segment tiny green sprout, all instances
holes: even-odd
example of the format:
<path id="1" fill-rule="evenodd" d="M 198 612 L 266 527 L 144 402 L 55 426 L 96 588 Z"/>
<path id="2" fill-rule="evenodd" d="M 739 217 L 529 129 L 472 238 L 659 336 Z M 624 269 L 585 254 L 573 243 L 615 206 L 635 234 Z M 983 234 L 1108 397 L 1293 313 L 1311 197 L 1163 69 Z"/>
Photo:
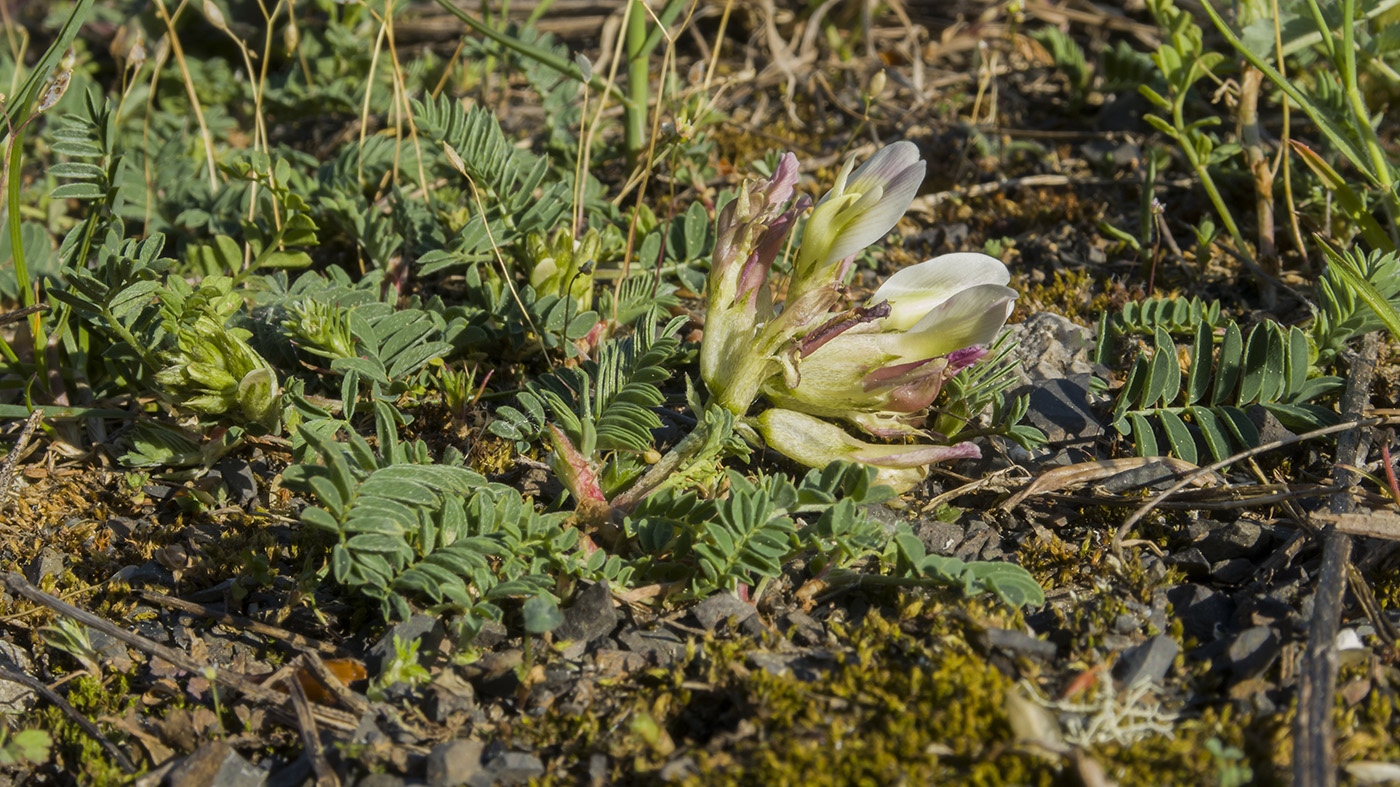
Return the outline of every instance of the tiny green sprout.
<path id="1" fill-rule="evenodd" d="M 388 661 L 379 676 L 372 680 L 367 690 L 367 696 L 373 701 L 382 701 L 384 689 L 399 683 L 403 683 L 412 686 L 424 684 L 431 680 L 431 675 L 427 669 L 419 664 L 419 649 L 421 645 L 421 639 L 404 640 L 395 634 L 393 642 L 394 654 Z"/>

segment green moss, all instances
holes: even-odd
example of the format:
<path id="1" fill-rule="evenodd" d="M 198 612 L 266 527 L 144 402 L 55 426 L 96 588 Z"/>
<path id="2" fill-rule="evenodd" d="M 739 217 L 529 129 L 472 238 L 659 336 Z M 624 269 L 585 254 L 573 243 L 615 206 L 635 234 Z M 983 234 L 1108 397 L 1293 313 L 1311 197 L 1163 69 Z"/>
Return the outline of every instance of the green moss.
<path id="1" fill-rule="evenodd" d="M 61 711 L 51 706 L 43 706 L 19 721 L 19 727 L 34 727 L 47 731 L 54 740 L 54 764 L 65 772 L 76 783 L 98 787 L 129 784 L 130 779 L 118 765 L 110 759 L 103 747 Z M 87 674 L 73 680 L 66 697 L 79 713 L 90 719 L 122 716 L 136 700 L 130 690 L 125 676 L 113 676 L 106 683 Z M 119 748 L 124 743 L 117 741 Z"/>

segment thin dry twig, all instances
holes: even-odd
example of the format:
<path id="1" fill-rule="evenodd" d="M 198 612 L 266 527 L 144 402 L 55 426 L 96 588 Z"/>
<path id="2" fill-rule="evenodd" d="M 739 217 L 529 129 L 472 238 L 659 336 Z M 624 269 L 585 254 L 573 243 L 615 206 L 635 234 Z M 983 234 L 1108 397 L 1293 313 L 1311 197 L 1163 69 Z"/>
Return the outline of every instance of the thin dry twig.
<path id="1" fill-rule="evenodd" d="M 0 668 L 0 681 L 8 681 L 18 683 L 40 694 L 74 722 L 88 735 L 100 745 L 115 762 L 127 773 L 135 773 L 137 769 L 134 763 L 117 747 L 103 735 L 97 726 L 46 684 L 25 673 Z"/>
<path id="2" fill-rule="evenodd" d="M 1176 493 L 1203 475 L 1214 472 L 1241 460 L 1273 451 L 1279 448 L 1331 434 L 1367 427 L 1400 423 L 1400 419 L 1390 415 L 1374 415 L 1370 417 L 1351 420 L 1270 442 L 1241 452 L 1188 474 L 1159 495 L 1153 498 L 1139 508 L 1120 525 L 1113 538 L 1112 549 L 1116 557 L 1122 560 L 1122 542 L 1127 533 L 1145 516 Z"/>
<path id="3" fill-rule="evenodd" d="M 1339 665 L 1339 655 L 1336 645 L 1352 547 L 1351 537 L 1334 529 L 1326 531 L 1322 566 L 1313 599 L 1313 611 L 1298 684 L 1298 709 L 1293 728 L 1293 775 L 1295 784 L 1329 787 L 1337 783 L 1337 769 L 1333 709 Z M 1379 347 L 1379 334 L 1374 332 L 1365 336 L 1362 349 L 1351 365 L 1347 388 L 1341 402 L 1341 412 L 1354 418 L 1368 403 Z M 1338 440 L 1336 479 L 1345 486 L 1353 484 L 1359 476 L 1339 465 L 1360 463 L 1368 449 L 1369 431 L 1358 428 L 1345 433 Z M 1346 492 L 1332 496 L 1329 508 L 1334 515 L 1350 513 L 1355 504 L 1354 498 Z"/>
<path id="4" fill-rule="evenodd" d="M 1172 457 L 1133 457 L 1090 461 L 1053 469 L 1037 477 L 1022 489 L 999 505 L 1000 510 L 1010 510 L 1031 496 L 1091 482 L 1143 467 L 1161 465 L 1167 467 L 1175 474 L 1189 473 L 1198 469 L 1197 465 Z M 1198 479 L 1201 484 L 1205 483 L 1204 479 Z M 1216 479 L 1223 484 L 1223 479 Z"/>
<path id="5" fill-rule="evenodd" d="M 18 463 L 25 453 L 33 433 L 43 418 L 43 410 L 36 409 L 29 416 L 13 447 L 0 466 L 0 511 L 3 508 L 16 474 Z"/>
<path id="6" fill-rule="evenodd" d="M 66 603 L 36 588 L 21 575 L 13 572 L 5 575 L 4 584 L 14 594 L 115 638 L 149 655 L 159 658 L 188 673 L 204 676 L 216 683 L 236 690 L 254 699 L 281 706 L 287 702 L 287 696 L 254 681 L 241 673 L 207 664 L 195 659 L 180 651 L 161 644 L 114 624 L 87 611 Z M 353 731 L 357 725 L 357 718 L 340 710 L 317 705 L 315 714 L 328 726 L 341 731 Z"/>
<path id="7" fill-rule="evenodd" d="M 339 787 L 340 781 L 327 760 L 316 726 L 316 722 L 311 704 L 300 681 L 294 675 L 283 680 L 283 684 L 288 688 L 292 704 L 296 712 L 299 729 L 307 756 L 311 761 L 316 778 L 315 782 L 318 787 Z M 305 659 L 300 659 L 301 665 L 305 666 Z"/>
<path id="8" fill-rule="evenodd" d="M 342 655 L 343 651 L 336 646 L 306 637 L 291 631 L 255 620 L 216 609 L 209 606 L 151 591 L 141 590 L 135 593 L 145 601 L 182 611 L 205 616 L 225 625 L 281 640 L 300 650 L 312 650 L 334 656 Z"/>
<path id="9" fill-rule="evenodd" d="M 50 308 L 49 304 L 37 304 L 35 305 L 26 307 L 0 314 L 0 326 L 6 325 L 20 320 L 30 315 L 41 312 L 47 312 Z"/>

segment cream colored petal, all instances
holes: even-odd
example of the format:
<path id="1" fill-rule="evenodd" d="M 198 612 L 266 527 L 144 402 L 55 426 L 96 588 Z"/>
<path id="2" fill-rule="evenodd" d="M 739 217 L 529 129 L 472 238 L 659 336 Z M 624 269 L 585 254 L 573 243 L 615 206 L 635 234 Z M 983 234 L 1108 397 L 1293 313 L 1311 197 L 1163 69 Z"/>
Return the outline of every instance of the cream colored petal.
<path id="1" fill-rule="evenodd" d="M 908 330 L 938 306 L 960 291 L 982 284 L 1006 285 L 1010 279 L 1009 269 L 995 258 L 979 253 L 955 253 L 940 256 L 900 270 L 888 278 L 867 301 L 868 306 L 887 300 L 891 306 L 891 314 L 883 322 L 888 330 Z"/>
<path id="2" fill-rule="evenodd" d="M 885 334 L 897 337 L 891 345 L 903 359 L 910 361 L 941 356 L 964 348 L 991 343 L 1011 313 L 1017 294 L 1015 290 L 998 284 L 982 284 L 960 291 L 932 310 L 904 334 Z"/>

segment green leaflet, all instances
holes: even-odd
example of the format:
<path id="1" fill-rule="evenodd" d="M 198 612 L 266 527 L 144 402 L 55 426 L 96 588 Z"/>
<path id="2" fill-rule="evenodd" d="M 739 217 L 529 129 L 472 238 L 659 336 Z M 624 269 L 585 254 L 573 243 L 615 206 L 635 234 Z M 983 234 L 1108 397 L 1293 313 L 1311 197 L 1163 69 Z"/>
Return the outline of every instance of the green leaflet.
<path id="1" fill-rule="evenodd" d="M 1138 456 L 1168 454 L 1193 463 L 1222 460 L 1237 451 L 1258 445 L 1258 431 L 1247 412 L 1255 407 L 1267 410 L 1289 428 L 1302 431 L 1338 422 L 1336 411 L 1315 402 L 1342 387 L 1342 379 L 1325 375 L 1311 361 L 1309 335 L 1296 325 L 1286 328 L 1268 319 L 1244 331 L 1232 319 L 1213 323 L 1202 319 L 1195 324 L 1189 344 L 1179 345 L 1163 325 L 1155 325 L 1152 346 L 1137 353 L 1119 391 L 1111 417 L 1118 433 L 1131 437 Z M 1165 313 L 1170 307 L 1159 306 L 1155 308 Z"/>

